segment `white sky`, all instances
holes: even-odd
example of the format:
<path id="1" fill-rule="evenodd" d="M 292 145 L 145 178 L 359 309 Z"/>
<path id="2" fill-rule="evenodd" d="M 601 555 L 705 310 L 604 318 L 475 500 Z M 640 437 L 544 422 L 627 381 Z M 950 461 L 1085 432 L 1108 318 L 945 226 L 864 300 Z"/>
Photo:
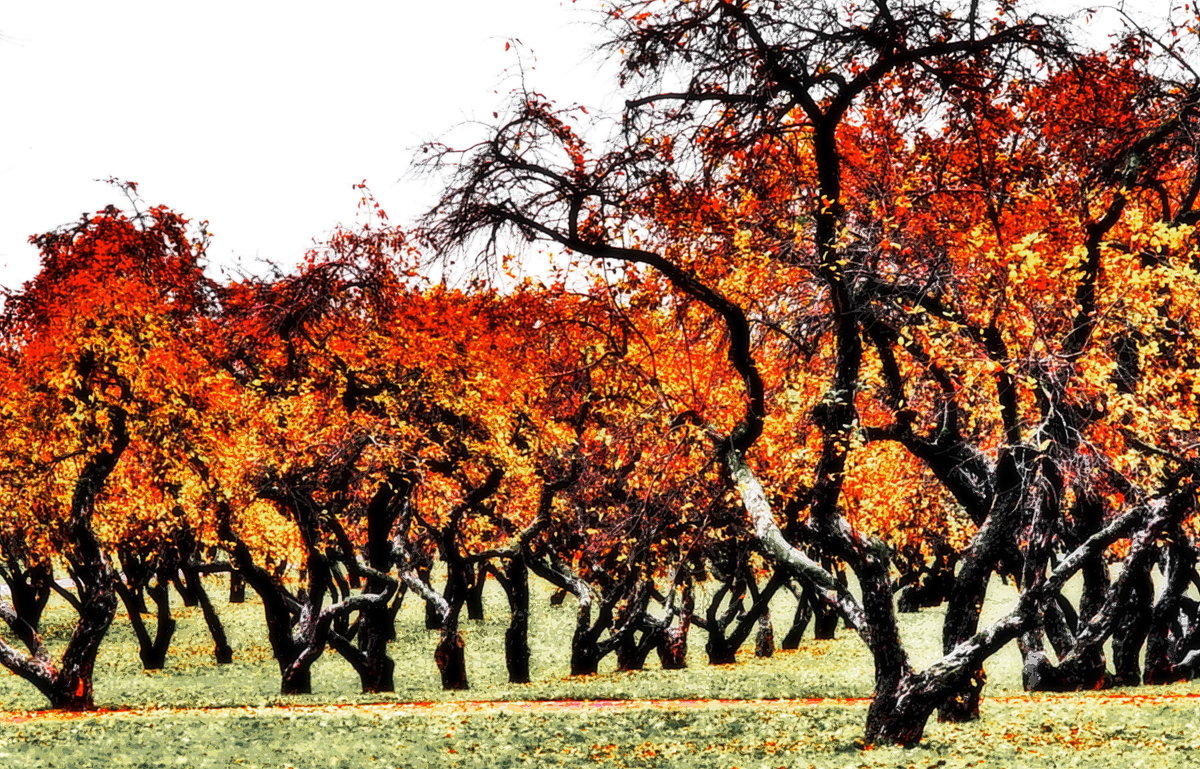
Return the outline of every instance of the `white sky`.
<path id="1" fill-rule="evenodd" d="M 116 190 L 94 179 L 115 178 L 136 181 L 147 204 L 165 204 L 195 220 L 208 219 L 213 236 L 211 263 L 259 272 L 263 258 L 288 267 L 339 222 L 352 222 L 359 195 L 350 186 L 365 178 L 394 221 L 405 223 L 433 202 L 434 182 L 407 173 L 414 147 L 471 118 L 490 118 L 512 85 L 518 47 L 506 52 L 505 40 L 517 37 L 536 58 L 530 84 L 558 101 L 594 104 L 611 95 L 613 79 L 590 53 L 597 37 L 593 0 L 441 0 L 437 3 L 387 0 L 11 0 L 0 15 L 0 249 L 0 284 L 14 289 L 37 272 L 37 253 L 26 239 L 122 199 Z M 1041 5 L 1061 9 L 1080 5 L 1078 0 L 1041 0 Z M 1167 8 L 1171 0 L 1145 0 Z"/>
<path id="2" fill-rule="evenodd" d="M 37 253 L 26 239 L 122 199 L 115 189 L 93 180 L 114 177 L 138 182 L 147 204 L 165 204 L 195 220 L 208 219 L 214 237 L 209 257 L 214 266 L 240 264 L 254 272 L 257 258 L 290 265 L 338 222 L 352 222 L 359 195 L 350 186 L 365 179 L 394 221 L 405 222 L 432 203 L 433 183 L 407 174 L 414 146 L 472 118 L 491 118 L 512 85 L 518 48 L 505 52 L 507 38 L 520 38 L 536 89 L 563 101 L 593 102 L 612 87 L 589 50 L 597 39 L 591 3 L 556 0 L 405 2 L 401 0 L 29 0 L 6 3 L 0 18 L 0 240 L 0 284 L 14 289 L 37 272 Z"/>

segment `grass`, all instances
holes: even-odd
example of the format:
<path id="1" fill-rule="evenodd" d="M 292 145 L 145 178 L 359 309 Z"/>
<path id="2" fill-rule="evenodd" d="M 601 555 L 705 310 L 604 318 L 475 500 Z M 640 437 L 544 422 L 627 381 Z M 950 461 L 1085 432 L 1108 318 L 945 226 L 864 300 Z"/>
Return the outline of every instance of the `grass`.
<path id="1" fill-rule="evenodd" d="M 218 605 L 235 649 L 235 663 L 217 667 L 199 610 L 179 608 L 180 627 L 166 671 L 143 673 L 125 617 L 119 616 L 101 655 L 96 678 L 98 706 L 135 711 L 70 717 L 43 712 L 11 715 L 0 723 L 0 767 L 168 766 L 209 767 L 495 767 L 522 766 L 847 767 L 1187 766 L 1200 764 L 1200 701 L 1178 696 L 1200 694 L 1200 686 L 1151 687 L 1104 693 L 1028 697 L 1020 692 L 1019 660 L 1009 648 L 989 663 L 989 696 L 981 722 L 965 725 L 931 724 L 919 748 L 862 750 L 859 741 L 866 708 L 863 702 L 792 703 L 779 698 L 856 698 L 870 695 L 872 670 L 860 641 L 846 633 L 834 642 L 807 641 L 800 650 L 760 660 L 745 652 L 735 667 L 711 667 L 703 659 L 703 631 L 694 631 L 689 670 L 617 672 L 611 659 L 598 676 L 569 679 L 566 657 L 573 612 L 569 604 L 554 609 L 539 595 L 533 619 L 534 684 L 515 686 L 506 682 L 501 641 L 507 620 L 501 595 L 492 593 L 485 622 L 465 623 L 471 691 L 447 694 L 440 689 L 431 655 L 437 634 L 423 629 L 421 606 L 407 600 L 392 649 L 398 668 L 396 694 L 359 696 L 356 675 L 341 659 L 329 654 L 314 669 L 314 696 L 279 697 L 276 667 L 262 634 L 259 604 Z M 904 632 L 918 664 L 937 657 L 941 620 L 938 610 L 903 616 Z M 724 699 L 769 701 L 623 705 L 481 705 L 477 702 L 566 699 Z M 0 708 L 15 712 L 45 707 L 35 691 L 13 675 L 0 673 Z M 776 636 L 782 637 L 791 608 L 779 603 Z M 994 599 L 988 613 L 1004 611 L 1003 599 Z M 403 704 L 428 701 L 443 703 L 421 708 Z"/>

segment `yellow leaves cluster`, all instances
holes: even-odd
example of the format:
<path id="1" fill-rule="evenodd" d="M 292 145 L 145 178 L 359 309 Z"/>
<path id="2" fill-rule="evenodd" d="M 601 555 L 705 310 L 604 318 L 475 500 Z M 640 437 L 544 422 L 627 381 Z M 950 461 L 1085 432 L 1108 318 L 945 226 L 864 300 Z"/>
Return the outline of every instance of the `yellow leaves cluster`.
<path id="1" fill-rule="evenodd" d="M 895 549 L 914 546 L 931 556 L 934 543 L 943 542 L 958 550 L 965 547 L 975 532 L 973 524 L 957 506 L 948 492 L 924 465 L 900 445 L 892 442 L 870 443 L 851 453 L 845 477 L 843 499 L 849 521 L 858 530 L 881 539 Z"/>

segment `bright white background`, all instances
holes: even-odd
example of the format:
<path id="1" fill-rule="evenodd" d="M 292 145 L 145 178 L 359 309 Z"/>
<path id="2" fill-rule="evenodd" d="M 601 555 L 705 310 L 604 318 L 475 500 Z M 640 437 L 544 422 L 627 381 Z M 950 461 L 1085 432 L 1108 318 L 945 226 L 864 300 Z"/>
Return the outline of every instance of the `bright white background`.
<path id="1" fill-rule="evenodd" d="M 432 180 L 414 178 L 407 168 L 416 146 L 472 119 L 490 119 L 514 84 L 519 62 L 525 62 L 531 86 L 557 100 L 595 105 L 612 94 L 613 78 L 590 51 L 599 38 L 596 11 L 603 0 L 336 0 L 10 0 L 0 13 L 0 285 L 15 289 L 37 271 L 37 253 L 26 239 L 122 199 L 115 189 L 94 180 L 112 177 L 138 182 L 145 202 L 166 204 L 194 220 L 207 219 L 214 237 L 209 258 L 215 267 L 261 273 L 265 259 L 287 267 L 340 222 L 352 222 L 359 195 L 350 186 L 365 179 L 395 221 L 406 223 L 430 205 L 437 190 Z M 1081 0 L 1034 0 L 1039 10 L 1072 10 Z M 1165 11 L 1172 0 L 1142 0 Z M 513 37 L 522 42 L 506 52 L 504 43 Z"/>
<path id="2" fill-rule="evenodd" d="M 408 221 L 431 203 L 436 190 L 429 179 L 414 179 L 407 169 L 415 147 L 470 119 L 490 119 L 513 85 L 520 54 L 537 89 L 564 101 L 593 101 L 607 93 L 613 80 L 599 75 L 599 61 L 589 53 L 597 38 L 595 4 L 565 0 L 437 0 L 428 3 L 397 0 L 28 0 L 4 4 L 0 24 L 0 285 L 14 289 L 37 272 L 37 253 L 26 239 L 123 199 L 115 189 L 94 180 L 112 177 L 136 181 L 147 204 L 166 204 L 194 220 L 210 220 L 212 265 L 260 272 L 262 259 L 290 265 L 337 223 L 352 221 L 359 196 L 350 185 L 365 179 L 395 221 Z M 504 50 L 509 38 L 519 38 L 523 45 Z"/>

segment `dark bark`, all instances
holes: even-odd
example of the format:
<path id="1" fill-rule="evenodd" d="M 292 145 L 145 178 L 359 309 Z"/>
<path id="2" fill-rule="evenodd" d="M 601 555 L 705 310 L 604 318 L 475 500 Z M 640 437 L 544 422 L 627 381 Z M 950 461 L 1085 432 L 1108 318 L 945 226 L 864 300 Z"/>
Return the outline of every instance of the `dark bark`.
<path id="1" fill-rule="evenodd" d="M 512 558 L 501 582 L 508 599 L 510 614 L 510 623 L 505 632 L 505 657 L 510 683 L 528 683 L 531 679 L 530 673 L 531 653 L 528 641 L 530 600 L 528 570 L 523 552 Z"/>
<path id="2" fill-rule="evenodd" d="M 48 562 L 27 564 L 14 554 L 22 545 L 15 543 L 5 543 L 6 565 L 0 569 L 0 576 L 8 587 L 15 620 L 9 628 L 30 652 L 34 652 L 38 642 L 38 630 L 44 610 L 50 596 L 54 575 Z"/>
<path id="3" fill-rule="evenodd" d="M 464 643 L 455 623 L 442 629 L 439 638 L 439 642 L 435 651 L 435 661 L 440 673 L 443 690 L 465 690 L 469 688 L 464 649 Z"/>
<path id="4" fill-rule="evenodd" d="M 922 691 L 913 685 L 911 675 L 901 675 L 893 682 L 889 681 L 881 688 L 878 673 L 876 694 L 868 710 L 865 732 L 866 744 L 892 744 L 908 747 L 914 746 L 923 738 L 924 730 L 940 699 L 938 692 Z"/>
<path id="5" fill-rule="evenodd" d="M 934 545 L 932 559 L 928 561 L 919 548 L 912 548 L 913 552 L 898 554 L 894 559 L 902 574 L 897 581 L 897 611 L 904 613 L 915 612 L 923 608 L 935 607 L 950 599 L 954 591 L 957 554 L 945 543 L 939 542 Z"/>
<path id="6" fill-rule="evenodd" d="M 981 558 L 969 558 L 964 560 L 957 578 L 955 589 L 947 606 L 947 611 L 943 624 L 943 652 L 949 651 L 962 640 L 974 634 L 978 628 L 978 623 L 992 570 L 991 565 Z M 979 719 L 979 711 L 983 688 L 986 682 L 986 672 L 980 667 L 964 680 L 962 689 L 955 692 L 939 706 L 938 715 L 939 721 L 955 723 L 971 721 Z"/>
<path id="7" fill-rule="evenodd" d="M 245 599 L 246 580 L 239 570 L 234 569 L 230 571 L 230 586 L 229 590 L 228 603 L 235 604 L 243 603 Z"/>
<path id="8" fill-rule="evenodd" d="M 625 671 L 644 670 L 649 654 L 657 647 L 661 637 L 661 627 L 666 620 L 652 617 L 649 611 L 649 602 L 653 592 L 649 579 L 640 575 L 640 570 L 635 569 L 627 580 L 633 584 L 625 588 L 630 594 L 621 611 L 615 615 L 615 625 L 610 631 L 615 647 L 618 670 Z"/>
<path id="9" fill-rule="evenodd" d="M 196 607 L 199 603 L 199 598 L 190 588 L 188 584 L 182 577 L 181 573 L 177 571 L 171 574 L 169 581 L 175 588 L 180 597 L 182 604 L 186 607 Z"/>
<path id="10" fill-rule="evenodd" d="M 485 619 L 483 594 L 485 589 L 488 572 L 484 564 L 480 564 L 474 571 L 474 576 L 470 583 L 465 601 L 468 619 L 472 621 L 481 621 Z"/>
<path id="11" fill-rule="evenodd" d="M 1011 557 L 1013 532 L 1024 509 L 1026 479 L 1034 475 L 1029 452 L 1008 448 L 1001 452 L 992 486 L 997 491 L 992 510 L 983 520 L 970 548 L 960 560 L 959 569 L 943 626 L 943 653 L 947 652 L 977 632 L 989 581 L 998 564 L 1004 564 L 1003 573 L 1018 572 L 1018 559 Z M 939 707 L 939 720 L 947 722 L 964 722 L 978 719 L 983 686 L 986 682 L 986 674 L 981 666 L 960 680 L 961 689 L 952 693 Z M 1003 396 L 1005 415 L 1012 413 L 1011 393 Z M 1004 394 L 1011 385 L 1006 375 L 1002 374 L 998 387 Z M 993 340 L 992 346 L 1003 344 Z"/>
<path id="12" fill-rule="evenodd" d="M 753 632 L 760 627 L 760 618 L 769 611 L 769 603 L 778 589 L 784 585 L 790 576 L 782 569 L 776 570 L 761 591 L 747 567 L 746 573 L 719 589 L 709 607 L 704 620 L 694 620 L 707 632 L 706 651 L 711 665 L 735 664 L 737 652 Z M 728 606 L 723 612 L 719 609 L 727 596 L 729 600 Z M 748 607 L 743 604 L 747 592 L 751 601 Z"/>
<path id="13" fill-rule="evenodd" d="M 1148 632 L 1146 641 L 1143 680 L 1145 684 L 1163 684 L 1192 678 L 1195 674 L 1194 659 L 1183 665 L 1187 657 L 1187 640 L 1183 635 L 1179 620 L 1187 589 L 1191 584 L 1197 561 L 1197 555 L 1187 535 L 1177 526 L 1171 533 L 1171 541 L 1163 550 L 1163 556 L 1160 560 L 1164 573 L 1164 583 L 1161 594 L 1151 610 Z"/>
<path id="14" fill-rule="evenodd" d="M 840 617 L 837 610 L 821 601 L 814 601 L 812 605 L 813 615 L 814 640 L 835 640 Z M 826 561 L 826 566 L 834 575 L 840 585 L 846 586 L 846 573 L 834 563 Z"/>
<path id="15" fill-rule="evenodd" d="M 761 658 L 768 658 L 773 656 L 775 650 L 774 637 L 774 632 L 771 620 L 769 609 L 765 609 L 759 617 L 755 643 L 755 656 Z"/>
<path id="16" fill-rule="evenodd" d="M 226 517 L 223 533 L 231 558 L 238 570 L 262 601 L 268 639 L 280 673 L 280 693 L 287 695 L 311 694 L 311 667 L 324 649 L 328 639 L 328 625 L 322 627 L 320 620 L 321 608 L 327 591 L 323 554 L 310 548 L 305 588 L 294 596 L 275 574 L 254 562 L 251 551 L 233 532 Z"/>
<path id="17" fill-rule="evenodd" d="M 600 652 L 590 634 L 590 628 L 578 632 L 573 635 L 571 644 L 570 671 L 570 676 L 589 676 L 597 674 L 601 658 Z"/>
<path id="18" fill-rule="evenodd" d="M 683 587 L 682 605 L 676 621 L 666 623 L 661 630 L 661 637 L 657 646 L 661 667 L 666 670 L 678 670 L 687 668 L 687 641 L 694 610 L 693 586 L 689 580 Z"/>
<path id="19" fill-rule="evenodd" d="M 820 604 L 810 589 L 800 587 L 792 580 L 787 586 L 796 598 L 796 606 L 791 625 L 781 644 L 781 648 L 785 650 L 794 650 L 798 649 L 808 625 L 813 616 L 814 606 Z"/>
<path id="20" fill-rule="evenodd" d="M 394 625 L 389 607 L 385 604 L 364 608 L 359 614 L 358 639 L 359 644 L 358 648 L 363 658 L 363 664 L 358 668 L 362 693 L 395 692 L 395 662 L 389 655 L 387 649 L 388 642 L 394 633 Z M 370 586 L 370 592 L 377 592 L 386 586 Z"/>
<path id="21" fill-rule="evenodd" d="M 171 576 L 166 569 L 161 569 L 153 575 L 152 580 L 144 585 L 128 585 L 118 577 L 114 585 L 126 607 L 139 649 L 139 656 L 145 670 L 161 670 L 165 665 L 168 652 L 177 624 L 171 613 L 170 602 L 170 584 Z M 149 594 L 155 605 L 155 633 L 151 635 L 142 614 L 148 607 L 136 597 L 140 594 Z"/>
<path id="22" fill-rule="evenodd" d="M 233 659 L 233 651 L 228 641 L 224 627 L 203 584 L 199 570 L 190 564 L 186 564 L 182 570 L 183 578 L 187 587 L 196 598 L 201 610 L 208 631 L 214 643 L 214 658 L 217 664 L 230 664 Z"/>
<path id="23" fill-rule="evenodd" d="M 813 608 L 814 640 L 834 640 L 836 636 L 836 630 L 839 623 L 838 613 L 823 604 L 819 604 Z"/>
<path id="24" fill-rule="evenodd" d="M 111 441 L 107 449 L 97 452 L 85 462 L 75 482 L 65 532 L 66 546 L 63 553 L 78 594 L 71 603 L 78 613 L 77 621 L 58 666 L 53 665 L 38 633 L 32 636 L 34 649 L 30 655 L 22 654 L 0 639 L 0 663 L 35 686 L 56 709 L 89 710 L 94 708 L 93 676 L 96 656 L 115 615 L 118 603 L 115 586 L 116 575 L 93 530 L 92 523 L 97 498 L 129 443 L 126 412 L 112 406 L 108 410 Z M 11 627 L 19 627 L 21 622 L 10 605 L 0 601 L 0 617 Z M 79 363 L 84 380 L 90 360 Z"/>
<path id="25" fill-rule="evenodd" d="M 1150 574 L 1150 565 L 1148 564 L 1132 579 L 1131 592 L 1120 612 L 1112 638 L 1114 673 L 1114 684 L 1120 686 L 1134 686 L 1141 683 L 1141 663 L 1142 649 L 1150 630 L 1154 589 Z"/>
<path id="26" fill-rule="evenodd" d="M 603 649 L 599 639 L 602 633 L 611 626 L 612 608 L 617 598 L 615 592 L 601 601 L 595 624 L 593 621 L 594 596 L 588 584 L 559 559 L 555 551 L 549 550 L 546 560 L 532 555 L 525 561 L 532 571 L 560 589 L 568 591 L 577 600 L 575 627 L 571 638 L 569 669 L 572 676 L 594 675 L 598 670 L 600 661 L 613 648 Z"/>
<path id="27" fill-rule="evenodd" d="M 439 629 L 442 625 L 443 620 L 436 607 L 427 601 L 424 608 L 424 621 L 425 629 L 430 630 L 434 630 Z M 431 577 L 431 567 L 428 565 L 419 565 L 417 568 L 417 574 L 422 581 L 428 584 L 432 584 Z"/>
<path id="28" fill-rule="evenodd" d="M 362 691 L 366 693 L 395 692 L 395 664 L 387 652 L 388 643 L 395 638 L 395 616 L 402 598 L 398 596 L 395 607 L 384 603 L 371 605 L 360 612 L 358 622 L 358 651 L 362 658 L 358 669 Z M 379 575 L 387 574 L 392 568 L 392 531 L 402 506 L 409 500 L 416 479 L 407 472 L 395 471 L 377 489 L 366 509 L 367 527 L 366 558 L 371 569 Z M 380 576 L 369 575 L 366 580 L 366 589 L 369 593 L 382 594 L 390 587 Z"/>

